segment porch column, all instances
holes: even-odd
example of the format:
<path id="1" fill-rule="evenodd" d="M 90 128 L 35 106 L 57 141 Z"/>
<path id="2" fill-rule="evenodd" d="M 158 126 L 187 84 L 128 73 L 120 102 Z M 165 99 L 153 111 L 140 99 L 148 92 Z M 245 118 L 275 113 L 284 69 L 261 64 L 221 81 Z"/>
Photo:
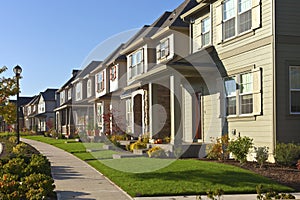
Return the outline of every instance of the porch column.
<path id="1" fill-rule="evenodd" d="M 180 98 L 182 96 L 180 88 L 180 79 L 175 77 L 176 76 L 172 75 L 170 77 L 170 108 L 171 128 L 171 139 L 170 143 L 174 145 L 176 141 L 181 143 L 183 135 L 182 134 L 181 116 L 181 109 L 182 111 L 180 104 L 181 99 L 177 99 Z"/>
<path id="2" fill-rule="evenodd" d="M 149 83 L 148 89 L 149 89 L 148 97 L 149 99 L 148 105 L 149 107 L 149 125 L 148 123 L 149 127 L 149 135 L 150 139 L 152 139 L 153 133 L 153 118 L 152 107 L 153 103 L 152 98 L 153 98 L 152 83 Z"/>

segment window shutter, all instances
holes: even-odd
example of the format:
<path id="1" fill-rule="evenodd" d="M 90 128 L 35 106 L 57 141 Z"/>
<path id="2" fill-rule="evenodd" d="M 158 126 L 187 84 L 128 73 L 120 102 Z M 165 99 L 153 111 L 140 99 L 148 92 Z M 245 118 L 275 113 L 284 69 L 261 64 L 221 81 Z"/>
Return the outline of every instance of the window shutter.
<path id="1" fill-rule="evenodd" d="M 101 90 L 104 90 L 104 83 L 105 79 L 104 75 L 104 71 L 102 71 L 102 85 Z"/>
<path id="2" fill-rule="evenodd" d="M 157 60 L 160 60 L 161 58 L 161 54 L 160 45 L 161 44 L 157 45 L 156 50 Z"/>
<path id="3" fill-rule="evenodd" d="M 199 48 L 200 50 L 201 44 L 201 21 L 200 19 L 196 19 L 194 24 L 192 25 L 193 31 L 192 35 L 193 39 L 192 44 L 192 51 L 194 52 L 198 51 Z"/>
<path id="4" fill-rule="evenodd" d="M 256 68 L 252 70 L 253 76 L 253 114 L 256 115 L 261 115 L 262 113 L 262 80 L 261 76 L 262 76 L 261 68 Z"/>
<path id="5" fill-rule="evenodd" d="M 252 28 L 253 30 L 259 28 L 260 28 L 261 24 L 261 0 L 252 0 Z"/>
<path id="6" fill-rule="evenodd" d="M 117 71 L 118 67 L 117 66 L 119 65 L 115 65 L 114 68 L 114 79 L 118 78 L 117 77 Z"/>
<path id="7" fill-rule="evenodd" d="M 216 43 L 219 44 L 222 42 L 223 36 L 223 9 L 222 11 L 223 7 L 223 4 L 222 3 L 216 6 L 216 14 L 215 12 L 216 16 Z"/>
<path id="8" fill-rule="evenodd" d="M 114 66 L 110 68 L 110 80 L 113 80 L 113 68 Z"/>

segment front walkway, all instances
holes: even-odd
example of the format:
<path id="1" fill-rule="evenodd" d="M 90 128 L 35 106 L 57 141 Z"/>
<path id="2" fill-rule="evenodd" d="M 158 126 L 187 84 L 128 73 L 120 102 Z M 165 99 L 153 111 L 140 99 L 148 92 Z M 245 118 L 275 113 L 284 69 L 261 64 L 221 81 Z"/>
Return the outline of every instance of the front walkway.
<path id="1" fill-rule="evenodd" d="M 51 170 L 53 178 L 55 183 L 58 200 L 67 200 L 71 199 L 84 200 L 117 200 L 128 200 L 133 199 L 110 181 L 100 173 L 90 166 L 85 162 L 77 158 L 71 154 L 64 151 L 51 145 L 35 141 L 22 138 L 22 141 L 29 144 L 34 147 L 40 152 L 48 158 L 51 163 Z"/>

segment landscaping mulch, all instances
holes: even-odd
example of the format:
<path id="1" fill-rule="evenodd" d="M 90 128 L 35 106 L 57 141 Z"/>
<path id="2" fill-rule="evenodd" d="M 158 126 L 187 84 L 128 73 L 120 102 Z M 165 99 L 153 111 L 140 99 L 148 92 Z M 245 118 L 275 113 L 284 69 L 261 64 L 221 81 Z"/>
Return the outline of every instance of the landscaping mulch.
<path id="1" fill-rule="evenodd" d="M 267 177 L 283 185 L 289 186 L 299 192 L 300 192 L 300 170 L 299 170 L 295 167 L 284 167 L 271 163 L 269 163 L 265 164 L 261 169 L 259 166 L 256 162 L 247 162 L 242 165 L 238 162 L 232 160 L 228 160 L 221 163 L 224 163 L 236 166 L 252 171 L 265 177 Z M 222 161 L 215 161 L 217 162 L 221 162 Z"/>

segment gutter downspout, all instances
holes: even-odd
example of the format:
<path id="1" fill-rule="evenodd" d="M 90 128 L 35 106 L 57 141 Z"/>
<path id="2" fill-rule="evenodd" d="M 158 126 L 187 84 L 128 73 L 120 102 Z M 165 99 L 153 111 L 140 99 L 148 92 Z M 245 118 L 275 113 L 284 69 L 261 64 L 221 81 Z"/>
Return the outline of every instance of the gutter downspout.
<path id="1" fill-rule="evenodd" d="M 272 18 L 273 18 L 272 23 L 272 28 L 273 40 L 272 44 L 273 58 L 273 156 L 275 156 L 275 151 L 277 139 L 277 102 L 276 97 L 277 97 L 276 76 L 277 71 L 276 70 L 277 63 L 276 54 L 277 56 L 276 47 L 276 6 L 276 0 L 272 0 L 272 13 L 273 11 Z"/>

